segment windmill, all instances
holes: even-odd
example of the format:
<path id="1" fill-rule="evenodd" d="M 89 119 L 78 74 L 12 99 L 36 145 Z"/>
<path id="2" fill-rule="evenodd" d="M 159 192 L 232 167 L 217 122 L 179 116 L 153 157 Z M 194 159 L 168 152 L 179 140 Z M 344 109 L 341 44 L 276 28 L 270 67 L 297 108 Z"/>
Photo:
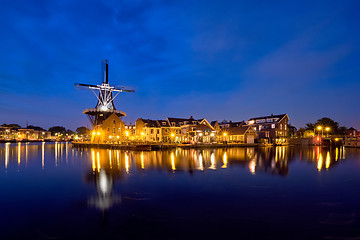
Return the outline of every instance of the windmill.
<path id="1" fill-rule="evenodd" d="M 102 85 L 83 84 L 77 83 L 74 86 L 84 88 L 91 89 L 95 95 L 97 97 L 98 101 L 95 108 L 89 108 L 84 110 L 83 113 L 86 114 L 93 125 L 94 126 L 102 124 L 102 122 L 114 113 L 119 117 L 126 116 L 126 113 L 122 111 L 116 109 L 113 100 L 117 97 L 119 93 L 124 92 L 135 92 L 134 90 L 128 87 L 120 86 L 117 85 L 113 86 L 109 85 L 108 80 L 108 60 L 104 60 L 104 66 L 103 70 L 104 78 Z M 113 92 L 116 92 L 115 96 L 113 96 Z M 98 94 L 95 92 L 98 91 Z"/>

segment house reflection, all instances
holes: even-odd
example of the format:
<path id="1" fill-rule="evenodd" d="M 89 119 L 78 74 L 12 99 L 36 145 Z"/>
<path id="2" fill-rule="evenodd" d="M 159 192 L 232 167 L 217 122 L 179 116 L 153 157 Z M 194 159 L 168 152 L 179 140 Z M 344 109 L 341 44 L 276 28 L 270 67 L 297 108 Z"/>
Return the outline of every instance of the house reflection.
<path id="1" fill-rule="evenodd" d="M 179 148 L 165 151 L 148 151 L 140 152 L 117 150 L 95 149 L 73 149 L 69 143 L 56 142 L 52 144 L 41 143 L 39 144 L 17 143 L 6 143 L 0 150 L 0 166 L 8 170 L 10 166 L 19 169 L 26 167 L 29 159 L 31 162 L 40 161 L 39 165 L 44 171 L 48 168 L 59 167 L 74 163 L 74 159 L 79 157 L 91 160 L 92 169 L 95 175 L 99 175 L 101 169 L 104 169 L 106 176 L 120 176 L 124 177 L 133 173 L 143 173 L 154 170 L 159 170 L 174 174 L 178 172 L 187 172 L 191 174 L 206 171 L 220 171 L 224 169 L 235 167 L 240 167 L 247 168 L 250 174 L 255 174 L 261 172 L 270 174 L 281 175 L 285 175 L 289 174 L 289 163 L 295 159 L 305 160 L 313 163 L 315 169 L 319 172 L 330 169 L 338 164 L 340 160 L 344 160 L 347 154 L 350 159 L 352 154 L 359 154 L 355 151 L 346 151 L 345 147 L 330 148 L 322 147 L 290 147 L 286 146 L 255 148 L 230 148 L 208 149 L 183 149 Z"/>
<path id="2" fill-rule="evenodd" d="M 122 178 L 129 174 L 135 173 L 139 174 L 154 170 L 162 170 L 174 175 L 177 172 L 187 172 L 192 173 L 213 170 L 219 170 L 238 166 L 248 168 L 250 173 L 254 174 L 257 172 L 267 172 L 267 173 L 284 175 L 288 174 L 288 162 L 294 159 L 295 154 L 291 147 L 278 147 L 274 148 L 271 147 L 267 148 L 239 148 L 217 149 L 205 149 L 201 150 L 195 149 L 177 149 L 165 151 L 153 151 L 139 152 L 115 150 L 91 149 L 91 161 L 93 174 L 99 175 L 103 169 L 107 176 L 111 176 L 118 175 Z"/>

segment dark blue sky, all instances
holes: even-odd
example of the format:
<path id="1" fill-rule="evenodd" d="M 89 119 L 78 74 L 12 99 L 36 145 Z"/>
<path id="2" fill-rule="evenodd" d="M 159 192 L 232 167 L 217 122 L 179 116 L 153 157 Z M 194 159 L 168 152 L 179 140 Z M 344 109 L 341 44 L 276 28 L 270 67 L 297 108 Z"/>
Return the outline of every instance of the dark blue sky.
<path id="1" fill-rule="evenodd" d="M 360 13 L 360 1 L 185 1 L 140 1 L 136 0 L 116 1 L 105 0 L 101 1 L 30 1 L 2 0 L 0 10 L 0 123 L 13 123 L 39 125 L 47 128 L 56 125 L 61 125 L 74 130 L 79 126 L 90 126 L 86 116 L 81 113 L 83 109 L 95 106 L 97 100 L 91 91 L 74 89 L 75 82 L 97 84 L 101 83 L 101 59 L 109 59 L 109 80 L 111 84 L 133 86 L 137 93 L 123 93 L 115 101 L 116 108 L 129 114 L 124 120 L 131 124 L 139 117 L 157 119 L 169 117 L 189 117 L 238 121 L 262 115 L 288 113 L 292 124 L 299 127 L 325 116 L 329 117 L 348 127 L 352 126 L 360 129 L 359 93 L 360 85 Z"/>

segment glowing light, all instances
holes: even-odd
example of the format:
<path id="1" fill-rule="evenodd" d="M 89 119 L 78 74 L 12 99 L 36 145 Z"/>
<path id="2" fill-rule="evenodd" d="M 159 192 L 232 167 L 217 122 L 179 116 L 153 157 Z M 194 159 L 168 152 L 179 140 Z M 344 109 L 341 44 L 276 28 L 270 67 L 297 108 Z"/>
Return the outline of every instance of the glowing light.
<path id="1" fill-rule="evenodd" d="M 9 147 L 10 143 L 6 143 L 5 146 L 5 168 L 7 168 L 9 160 Z"/>
<path id="2" fill-rule="evenodd" d="M 18 145 L 18 166 L 20 166 L 21 160 L 21 142 L 19 142 Z"/>
<path id="3" fill-rule="evenodd" d="M 127 131 L 125 131 L 126 136 L 129 136 L 129 132 Z"/>
<path id="4" fill-rule="evenodd" d="M 119 136 L 117 136 L 117 139 L 119 139 Z"/>
<path id="5" fill-rule="evenodd" d="M 214 133 L 211 133 L 212 138 L 214 135 Z"/>
<path id="6" fill-rule="evenodd" d="M 199 155 L 199 168 L 200 170 L 204 170 L 203 163 L 203 158 L 201 152 Z"/>
<path id="7" fill-rule="evenodd" d="M 100 135 L 100 132 L 97 132 L 97 135 Z"/>
<path id="8" fill-rule="evenodd" d="M 107 107 L 103 105 L 103 106 L 100 107 L 101 111 L 107 111 L 109 109 Z"/>
<path id="9" fill-rule="evenodd" d="M 104 196 L 108 195 L 111 191 L 112 184 L 111 179 L 109 181 L 106 175 L 105 170 L 102 169 L 99 174 L 99 189 L 102 195 Z"/>
<path id="10" fill-rule="evenodd" d="M 339 152 L 338 148 L 336 148 L 335 153 L 335 161 L 339 160 L 338 159 Z"/>
<path id="11" fill-rule="evenodd" d="M 110 167 L 112 170 L 112 157 L 111 150 L 109 150 L 109 161 Z"/>
<path id="12" fill-rule="evenodd" d="M 140 156 L 141 158 L 141 168 L 144 169 L 144 156 L 142 151 Z"/>
<path id="13" fill-rule="evenodd" d="M 127 153 L 125 153 L 125 165 L 126 173 L 129 173 L 129 158 Z"/>
<path id="14" fill-rule="evenodd" d="M 223 156 L 223 164 L 222 168 L 227 168 L 228 159 L 227 158 L 227 153 L 225 152 Z"/>
<path id="15" fill-rule="evenodd" d="M 45 146 L 45 142 L 43 142 L 42 145 L 42 169 L 44 169 L 44 156 Z"/>
<path id="16" fill-rule="evenodd" d="M 59 143 L 55 142 L 55 166 L 57 166 L 58 156 L 58 144 Z"/>
<path id="17" fill-rule="evenodd" d="M 216 169 L 215 160 L 215 154 L 213 153 L 211 153 L 210 160 L 211 164 L 209 168 L 212 169 Z"/>
<path id="18" fill-rule="evenodd" d="M 141 135 L 144 136 L 146 134 L 143 132 L 141 132 Z"/>
<path id="19" fill-rule="evenodd" d="M 330 127 L 326 127 L 325 129 L 326 131 L 330 131 Z"/>
<path id="20" fill-rule="evenodd" d="M 176 169 L 175 164 L 175 160 L 174 153 L 171 153 L 171 166 L 173 171 L 177 170 Z"/>
<path id="21" fill-rule="evenodd" d="M 112 136 L 109 136 L 109 139 L 112 139 Z"/>
<path id="22" fill-rule="evenodd" d="M 204 134 L 200 133 L 199 132 L 199 136 L 202 136 Z"/>
<path id="23" fill-rule="evenodd" d="M 249 165 L 249 169 L 251 173 L 251 174 L 255 174 L 256 165 L 256 161 L 255 160 L 251 160 L 253 161 L 250 161 Z"/>
<path id="24" fill-rule="evenodd" d="M 93 130 L 92 135 L 95 135 L 97 133 L 94 131 Z"/>
<path id="25" fill-rule="evenodd" d="M 338 141 L 340 139 L 336 138 L 335 137 L 335 141 Z"/>
<path id="26" fill-rule="evenodd" d="M 227 137 L 227 133 L 223 133 L 224 138 L 226 135 Z"/>
<path id="27" fill-rule="evenodd" d="M 171 135 L 171 137 L 174 137 L 175 136 L 173 132 Z"/>
<path id="28" fill-rule="evenodd" d="M 330 165 L 330 153 L 328 150 L 326 157 L 325 165 L 326 169 L 328 169 Z"/>
<path id="29" fill-rule="evenodd" d="M 97 153 L 97 169 L 99 173 L 101 168 L 100 161 L 100 156 L 98 151 Z"/>
<path id="30" fill-rule="evenodd" d="M 318 162 L 317 167 L 318 171 L 321 171 L 323 162 L 322 154 L 320 153 L 318 156 Z"/>
<path id="31" fill-rule="evenodd" d="M 95 153 L 93 149 L 92 151 L 92 168 L 94 173 L 96 169 L 95 158 Z"/>
<path id="32" fill-rule="evenodd" d="M 320 130 L 323 128 L 320 126 L 318 126 L 317 129 Z"/>

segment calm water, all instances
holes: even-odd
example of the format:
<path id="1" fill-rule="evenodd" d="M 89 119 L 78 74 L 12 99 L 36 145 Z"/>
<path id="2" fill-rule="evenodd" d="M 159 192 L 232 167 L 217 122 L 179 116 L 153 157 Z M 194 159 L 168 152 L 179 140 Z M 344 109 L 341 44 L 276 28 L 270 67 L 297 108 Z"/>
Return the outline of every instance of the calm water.
<path id="1" fill-rule="evenodd" d="M 84 238 L 113 239 L 313 239 L 360 239 L 360 151 L 356 149 L 301 148 L 287 147 L 265 148 L 243 148 L 221 149 L 137 152 L 114 150 L 82 149 L 73 149 L 70 144 L 63 143 L 29 144 L 0 144 L 0 239 L 80 239 Z"/>

